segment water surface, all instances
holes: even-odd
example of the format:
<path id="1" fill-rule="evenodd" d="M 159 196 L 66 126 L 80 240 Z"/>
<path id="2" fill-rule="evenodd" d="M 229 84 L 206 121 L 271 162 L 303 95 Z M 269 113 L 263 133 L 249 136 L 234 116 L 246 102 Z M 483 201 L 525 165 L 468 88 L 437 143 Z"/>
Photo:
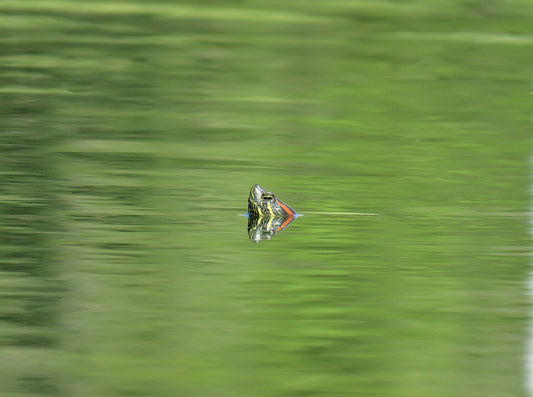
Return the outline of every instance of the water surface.
<path id="1" fill-rule="evenodd" d="M 528 320 L 526 281 L 529 273 L 528 188 L 530 181 L 530 4 L 524 1 L 498 2 L 335 1 L 325 2 L 168 2 L 6 1 L 2 3 L 0 46 L 0 232 L 0 394 L 7 396 L 397 396 L 526 396 L 527 369 L 524 363 Z M 272 191 L 303 215 L 273 239 L 256 244 L 248 240 L 245 213 L 248 191 L 255 182 Z M 369 212 L 380 216 L 326 215 L 312 212 Z"/>

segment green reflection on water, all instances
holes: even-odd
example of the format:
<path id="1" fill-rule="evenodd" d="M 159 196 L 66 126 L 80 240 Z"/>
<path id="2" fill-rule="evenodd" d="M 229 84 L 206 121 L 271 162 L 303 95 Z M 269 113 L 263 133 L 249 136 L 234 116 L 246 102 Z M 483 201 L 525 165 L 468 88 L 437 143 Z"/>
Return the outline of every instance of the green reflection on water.
<path id="1" fill-rule="evenodd" d="M 484 396 L 525 395 L 522 362 L 528 300 L 523 287 L 528 268 L 529 103 L 530 67 L 529 2 L 416 2 L 360 1 L 296 2 L 171 2 L 3 1 L 0 42 L 0 131 L 0 303 L 0 390 L 2 395 L 277 396 Z M 269 187 L 299 212 L 308 213 L 271 241 L 250 244 L 244 212 L 249 188 L 255 182 Z M 369 217 L 317 214 L 321 212 L 380 213 Z"/>

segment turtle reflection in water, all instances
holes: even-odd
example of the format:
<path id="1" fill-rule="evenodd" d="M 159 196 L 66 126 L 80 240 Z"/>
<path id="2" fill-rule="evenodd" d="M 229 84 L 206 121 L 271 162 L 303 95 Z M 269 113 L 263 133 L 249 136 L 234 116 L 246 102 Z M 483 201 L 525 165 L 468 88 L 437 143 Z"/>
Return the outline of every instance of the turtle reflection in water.
<path id="1" fill-rule="evenodd" d="M 298 216 L 294 210 L 285 203 L 278 199 L 272 192 L 266 191 L 260 186 L 256 184 L 251 189 L 248 201 L 248 234 L 250 239 L 257 243 L 264 239 L 270 239 L 288 226 Z"/>

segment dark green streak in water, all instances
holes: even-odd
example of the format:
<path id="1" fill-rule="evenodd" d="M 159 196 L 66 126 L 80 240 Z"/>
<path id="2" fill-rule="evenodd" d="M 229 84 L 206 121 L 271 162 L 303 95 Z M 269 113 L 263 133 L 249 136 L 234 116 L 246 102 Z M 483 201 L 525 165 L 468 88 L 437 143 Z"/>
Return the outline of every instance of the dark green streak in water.
<path id="1" fill-rule="evenodd" d="M 531 3 L 527 1 L 208 1 L 113 2 L 4 0 L 0 5 L 0 390 L 2 396 L 364 396 L 412 397 L 417 396 L 525 396 L 523 359 L 527 325 L 528 207 L 530 140 Z M 255 182 L 269 188 L 300 213 L 309 213 L 270 241 L 253 244 L 247 239 L 245 213 L 248 190 Z M 367 217 L 330 216 L 311 212 L 357 212 L 381 214 Z"/>

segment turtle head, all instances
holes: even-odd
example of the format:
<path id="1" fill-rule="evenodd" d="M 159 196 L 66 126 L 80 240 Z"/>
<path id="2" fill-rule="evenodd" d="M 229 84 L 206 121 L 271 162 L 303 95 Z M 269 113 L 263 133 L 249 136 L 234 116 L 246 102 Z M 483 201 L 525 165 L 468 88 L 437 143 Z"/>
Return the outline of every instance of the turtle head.
<path id="1" fill-rule="evenodd" d="M 276 197 L 272 192 L 264 190 L 260 185 L 256 184 L 251 187 L 248 203 L 248 211 L 250 216 L 258 217 L 267 216 L 276 216 L 291 217 L 295 216 L 295 212 L 286 204 L 276 198 Z"/>

